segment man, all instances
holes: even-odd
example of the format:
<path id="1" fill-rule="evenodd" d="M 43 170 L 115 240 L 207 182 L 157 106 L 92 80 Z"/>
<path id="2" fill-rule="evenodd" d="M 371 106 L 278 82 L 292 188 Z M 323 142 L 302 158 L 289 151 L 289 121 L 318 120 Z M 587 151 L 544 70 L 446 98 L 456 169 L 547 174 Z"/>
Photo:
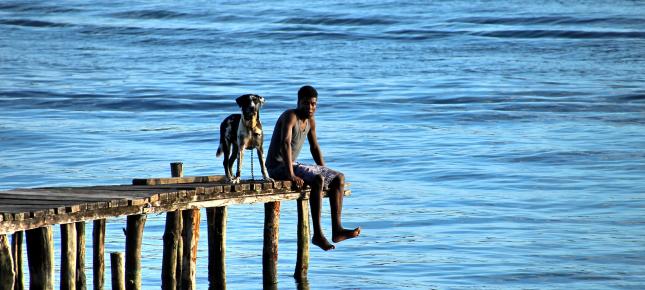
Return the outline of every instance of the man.
<path id="1" fill-rule="evenodd" d="M 298 92 L 298 99 L 297 108 L 286 110 L 277 120 L 273 133 L 267 157 L 266 164 L 270 177 L 280 180 L 290 180 L 300 187 L 306 184 L 311 187 L 310 204 L 314 230 L 312 243 L 326 251 L 336 248 L 326 238 L 322 230 L 321 221 L 321 214 L 323 191 L 327 187 L 331 207 L 332 233 L 332 241 L 336 243 L 348 239 L 356 237 L 360 234 L 360 227 L 351 230 L 343 228 L 341 218 L 344 188 L 344 174 L 326 167 L 317 139 L 314 114 L 317 107 L 318 92 L 311 86 L 303 86 Z M 305 136 L 308 140 L 311 153 L 316 165 L 301 164 L 295 162 L 304 143 Z"/>

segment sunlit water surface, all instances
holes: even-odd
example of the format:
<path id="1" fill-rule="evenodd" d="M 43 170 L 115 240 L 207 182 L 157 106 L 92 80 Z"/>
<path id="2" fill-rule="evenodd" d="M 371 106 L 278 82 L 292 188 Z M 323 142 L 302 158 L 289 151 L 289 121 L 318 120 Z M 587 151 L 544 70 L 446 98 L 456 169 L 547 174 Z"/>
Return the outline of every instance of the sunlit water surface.
<path id="1" fill-rule="evenodd" d="M 345 201 L 344 224 L 363 227 L 361 238 L 340 243 L 332 253 L 312 248 L 309 287 L 318 289 L 644 289 L 645 285 L 645 16 L 645 4 L 638 1 L 377 1 L 366 2 L 290 1 L 257 4 L 243 1 L 222 2 L 110 1 L 102 4 L 83 1 L 2 1 L 0 11 L 0 188 L 109 184 L 128 184 L 133 177 L 168 177 L 170 161 L 184 161 L 185 175 L 222 175 L 221 160 L 215 158 L 220 120 L 238 110 L 233 98 L 245 93 L 258 93 L 267 98 L 261 117 L 268 137 L 280 112 L 294 106 L 298 87 L 312 83 L 319 91 L 318 134 L 327 164 L 346 173 L 353 195 Z M 227 245 L 228 289 L 260 289 L 263 205 L 230 206 Z M 279 289 L 296 289 L 292 275 L 295 263 L 296 203 L 283 202 L 280 233 Z M 143 283 L 146 289 L 159 289 L 164 215 L 151 215 L 147 219 L 143 251 Z M 124 250 L 123 217 L 109 220 L 106 252 Z M 205 218 L 200 237 L 197 280 L 200 289 L 208 287 Z M 250 176 L 250 164 L 247 160 L 243 174 Z M 300 159 L 311 162 L 308 151 Z M 326 203 L 323 216 L 330 214 Z"/>

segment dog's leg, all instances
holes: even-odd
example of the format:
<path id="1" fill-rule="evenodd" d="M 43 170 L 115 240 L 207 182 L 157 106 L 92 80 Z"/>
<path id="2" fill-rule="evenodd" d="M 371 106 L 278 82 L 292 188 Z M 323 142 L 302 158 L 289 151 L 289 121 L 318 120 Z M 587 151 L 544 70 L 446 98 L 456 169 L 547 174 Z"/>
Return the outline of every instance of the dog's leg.
<path id="1" fill-rule="evenodd" d="M 232 176 L 231 171 L 229 166 L 230 152 L 230 146 L 227 146 L 227 144 L 221 144 L 220 147 L 222 148 L 223 154 L 223 166 L 225 171 L 225 175 L 228 182 L 230 180 Z"/>
<path id="2" fill-rule="evenodd" d="M 236 184 L 240 182 L 241 172 L 243 161 L 244 149 L 245 149 L 243 144 L 241 145 L 238 144 L 237 161 L 237 171 L 235 177 L 232 181 L 232 183 Z"/>
<path id="3" fill-rule="evenodd" d="M 238 145 L 234 143 L 233 145 L 232 143 L 232 148 L 230 157 L 228 165 L 227 165 L 229 169 L 228 169 L 230 173 L 230 177 L 228 181 L 231 183 L 238 183 L 239 181 L 239 175 L 238 173 L 237 177 L 233 174 L 235 161 L 238 160 L 238 165 L 239 163 L 239 149 Z"/>
<path id="4" fill-rule="evenodd" d="M 230 155 L 227 166 L 229 174 L 228 182 L 229 181 L 230 183 L 234 179 L 233 170 L 236 159 L 237 161 L 238 153 L 238 146 L 234 143 L 232 144 L 231 145 L 232 149 L 231 147 Z"/>
<path id="5" fill-rule="evenodd" d="M 274 180 L 273 179 L 269 177 L 266 167 L 264 158 L 263 149 L 261 145 L 259 146 L 257 146 L 257 152 L 258 158 L 260 163 L 263 176 L 263 177 L 265 181 L 274 182 Z"/>

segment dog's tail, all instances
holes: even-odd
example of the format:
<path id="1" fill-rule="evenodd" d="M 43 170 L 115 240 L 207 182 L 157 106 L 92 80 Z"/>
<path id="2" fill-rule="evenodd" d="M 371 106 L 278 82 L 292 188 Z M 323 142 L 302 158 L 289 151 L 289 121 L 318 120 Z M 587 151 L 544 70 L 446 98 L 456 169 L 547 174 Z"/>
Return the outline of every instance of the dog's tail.
<path id="1" fill-rule="evenodd" d="M 221 142 L 217 150 L 216 157 L 220 157 L 224 154 L 223 153 L 222 145 Z"/>

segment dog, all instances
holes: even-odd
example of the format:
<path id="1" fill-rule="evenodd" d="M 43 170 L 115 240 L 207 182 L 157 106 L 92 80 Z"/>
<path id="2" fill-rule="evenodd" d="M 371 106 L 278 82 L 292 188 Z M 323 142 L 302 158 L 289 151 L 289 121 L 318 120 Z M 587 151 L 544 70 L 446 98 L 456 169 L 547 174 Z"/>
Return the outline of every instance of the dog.
<path id="1" fill-rule="evenodd" d="M 227 182 L 235 184 L 240 182 L 241 171 L 244 152 L 245 149 L 256 149 L 260 164 L 264 180 L 274 182 L 268 175 L 265 163 L 263 149 L 263 136 L 262 125 L 260 121 L 260 108 L 264 105 L 265 99 L 261 96 L 253 94 L 246 94 L 237 98 L 236 101 L 241 110 L 241 114 L 232 114 L 225 118 L 220 125 L 220 141 L 216 156 L 224 155 L 223 164 Z M 237 160 L 237 171 L 234 178 L 232 173 L 235 160 Z"/>

